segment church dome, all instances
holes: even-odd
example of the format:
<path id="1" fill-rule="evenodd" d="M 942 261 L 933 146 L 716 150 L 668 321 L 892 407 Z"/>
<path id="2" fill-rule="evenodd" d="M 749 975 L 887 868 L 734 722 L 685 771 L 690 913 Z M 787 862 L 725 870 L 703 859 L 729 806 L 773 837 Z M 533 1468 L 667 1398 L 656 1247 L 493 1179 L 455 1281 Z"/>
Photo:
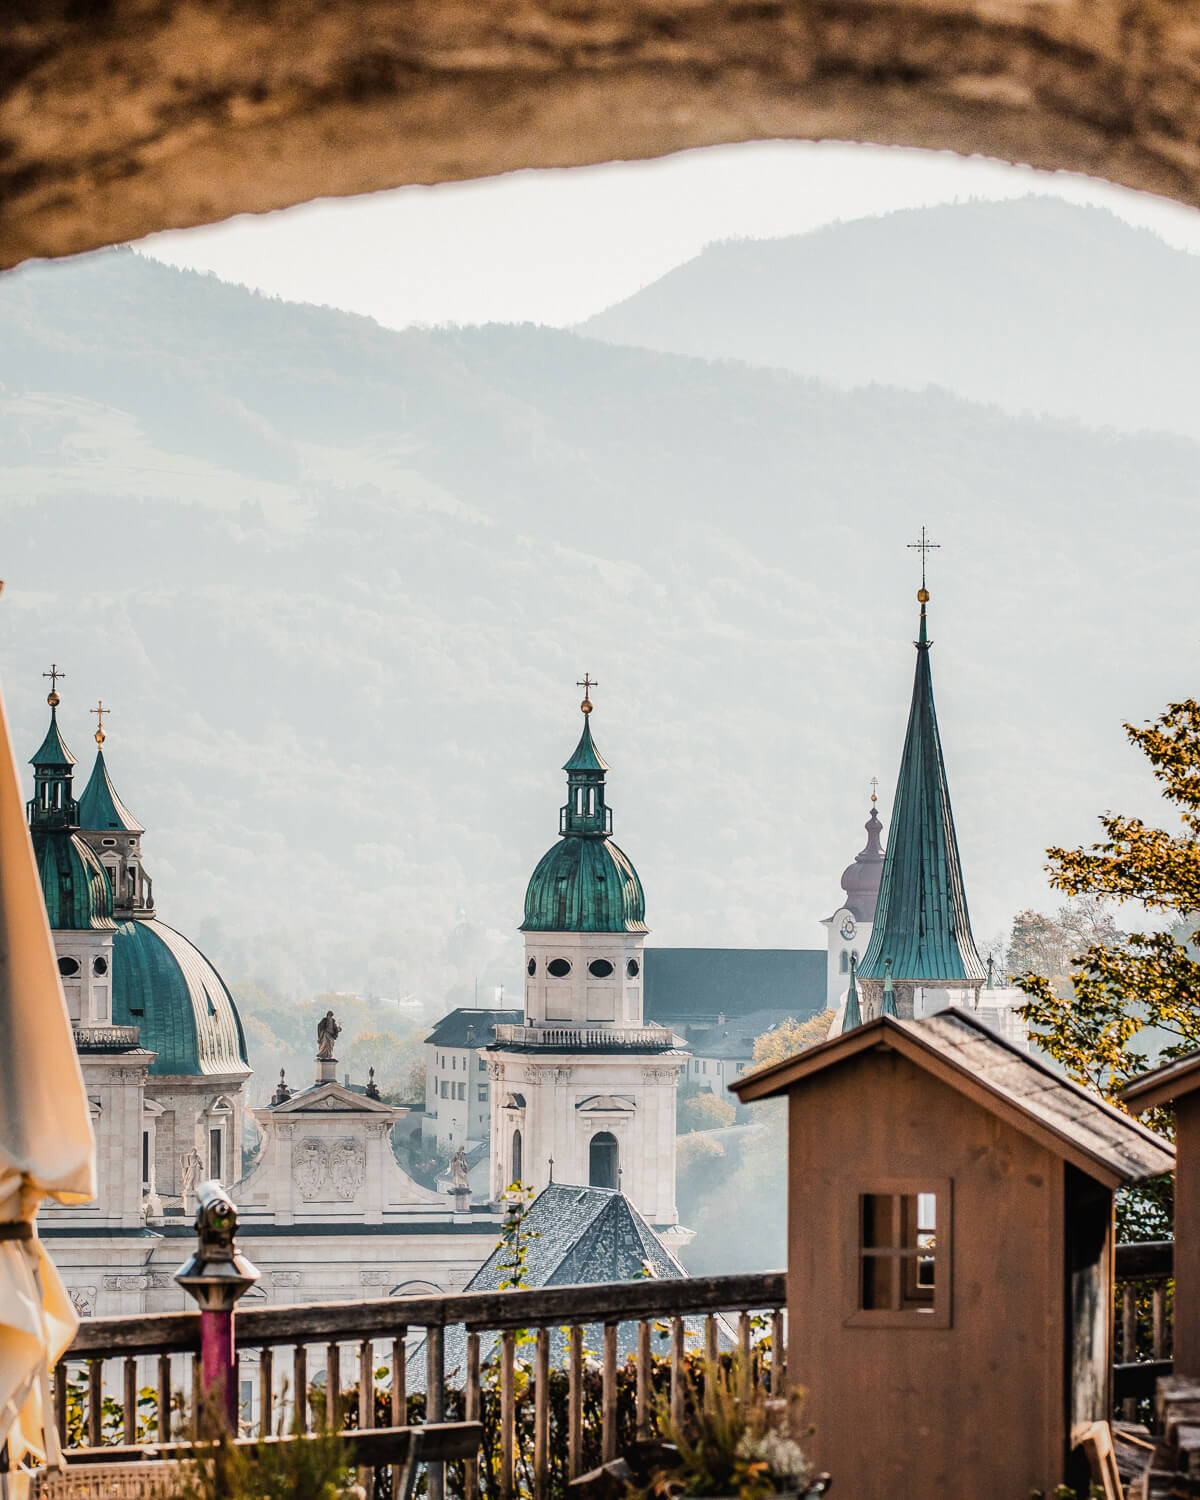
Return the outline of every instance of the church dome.
<path id="1" fill-rule="evenodd" d="M 617 932 L 646 932 L 644 896 L 638 874 L 624 852 L 611 841 L 611 810 L 606 803 L 605 777 L 608 767 L 595 746 L 590 731 L 591 701 L 586 695 L 581 706 L 585 723 L 578 746 L 564 766 L 568 779 L 568 801 L 560 811 L 560 839 L 540 860 L 527 887 L 522 931 Z"/>
<path id="2" fill-rule="evenodd" d="M 602 839 L 565 835 L 540 859 L 527 888 L 522 931 L 620 932 L 646 932 L 644 894 L 639 877 L 627 855 L 608 838 Z"/>
<path id="3" fill-rule="evenodd" d="M 149 1071 L 153 1075 L 199 1075 L 249 1072 L 244 1037 L 235 1002 L 216 969 L 189 940 L 159 920 L 142 918 L 119 923 L 114 939 L 112 997 L 114 1024 L 139 1026 L 141 1046 L 158 1054 Z"/>
<path id="4" fill-rule="evenodd" d="M 885 855 L 881 847 L 882 827 L 874 804 L 866 824 L 867 843 L 842 874 L 841 885 L 846 897 L 845 905 L 859 922 L 872 922 L 876 911 Z"/>
<path id="5" fill-rule="evenodd" d="M 112 929 L 112 894 L 108 879 L 102 865 L 85 841 L 68 830 L 34 833 L 35 852 L 50 927 L 61 930 Z"/>

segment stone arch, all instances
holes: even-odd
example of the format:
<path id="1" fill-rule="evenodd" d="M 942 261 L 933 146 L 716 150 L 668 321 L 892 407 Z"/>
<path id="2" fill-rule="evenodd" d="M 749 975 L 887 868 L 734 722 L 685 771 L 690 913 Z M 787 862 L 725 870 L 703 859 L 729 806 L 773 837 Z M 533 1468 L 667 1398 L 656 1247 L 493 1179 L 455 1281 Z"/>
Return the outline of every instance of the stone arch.
<path id="1" fill-rule="evenodd" d="M 1017 0 L 1001 9 L 977 0 L 772 0 L 749 7 L 732 0 L 599 0 L 582 10 L 531 0 L 498 10 L 482 0 L 449 0 L 414 17 L 388 0 L 325 0 L 308 8 L 222 6 L 218 20 L 206 0 L 186 0 L 149 10 L 137 0 L 113 0 L 100 11 L 75 12 L 51 0 L 34 0 L 8 30 L 8 63 L 0 88 L 0 267 L 31 256 L 68 254 L 143 235 L 333 195 L 483 176 L 520 167 L 572 165 L 657 156 L 687 147 L 768 138 L 863 141 L 981 153 L 1046 168 L 1068 168 L 1200 205 L 1200 37 L 1190 7 L 1153 0 Z"/>

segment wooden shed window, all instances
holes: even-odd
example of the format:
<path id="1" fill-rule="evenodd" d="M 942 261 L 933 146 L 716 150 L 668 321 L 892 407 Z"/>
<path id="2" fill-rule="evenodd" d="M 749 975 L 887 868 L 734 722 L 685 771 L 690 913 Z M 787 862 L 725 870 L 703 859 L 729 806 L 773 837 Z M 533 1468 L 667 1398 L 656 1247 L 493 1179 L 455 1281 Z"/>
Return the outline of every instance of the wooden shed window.
<path id="1" fill-rule="evenodd" d="M 950 1183 L 895 1181 L 874 1183 L 855 1196 L 854 1232 L 851 1247 L 853 1256 L 851 1322 L 858 1324 L 895 1324 L 949 1327 L 950 1285 Z"/>

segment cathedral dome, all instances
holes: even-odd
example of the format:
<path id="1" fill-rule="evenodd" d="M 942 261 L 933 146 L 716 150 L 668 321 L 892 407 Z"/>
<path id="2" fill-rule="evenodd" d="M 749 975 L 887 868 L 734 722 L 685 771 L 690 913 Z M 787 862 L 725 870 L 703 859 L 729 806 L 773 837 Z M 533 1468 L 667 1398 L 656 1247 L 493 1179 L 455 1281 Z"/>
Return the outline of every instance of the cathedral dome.
<path id="1" fill-rule="evenodd" d="M 35 853 L 50 926 L 61 930 L 112 929 L 112 893 L 107 876 L 100 862 L 84 840 L 68 830 L 34 833 Z"/>
<path id="2" fill-rule="evenodd" d="M 565 835 L 540 859 L 526 891 L 523 931 L 620 932 L 646 932 L 644 897 L 641 882 L 629 858 L 611 840 Z"/>
<path id="3" fill-rule="evenodd" d="M 846 897 L 845 905 L 859 922 L 873 922 L 877 904 L 885 855 L 881 846 L 882 826 L 874 804 L 866 824 L 867 843 L 842 874 L 841 885 Z"/>
<path id="4" fill-rule="evenodd" d="M 527 888 L 522 931 L 617 932 L 646 932 L 644 898 L 640 879 L 629 858 L 611 840 L 611 810 L 606 803 L 605 777 L 608 767 L 595 746 L 590 731 L 591 701 L 586 695 L 581 706 L 585 723 L 578 746 L 564 766 L 568 779 L 568 801 L 560 811 L 560 840 L 539 861 Z"/>
<path id="5" fill-rule="evenodd" d="M 189 940 L 159 920 L 143 918 L 119 923 L 113 942 L 113 1023 L 139 1026 L 141 1046 L 158 1054 L 149 1071 L 153 1076 L 249 1073 L 244 1036 L 234 1000 L 215 968 Z"/>

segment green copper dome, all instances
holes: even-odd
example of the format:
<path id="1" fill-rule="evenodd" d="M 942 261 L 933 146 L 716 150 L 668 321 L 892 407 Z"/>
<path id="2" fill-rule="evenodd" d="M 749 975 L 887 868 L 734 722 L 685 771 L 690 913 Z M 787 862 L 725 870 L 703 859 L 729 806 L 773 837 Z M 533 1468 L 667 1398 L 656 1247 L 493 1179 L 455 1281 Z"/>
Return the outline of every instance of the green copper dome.
<path id="1" fill-rule="evenodd" d="M 190 941 L 157 919 L 135 919 L 118 924 L 113 946 L 112 1008 L 114 1024 L 139 1026 L 141 1046 L 158 1054 L 149 1071 L 152 1075 L 195 1075 L 249 1072 L 244 1036 L 234 1000 L 214 967 Z"/>
<path id="2" fill-rule="evenodd" d="M 112 929 L 112 894 L 107 875 L 94 853 L 80 837 L 65 829 L 56 829 L 51 831 L 33 831 L 33 842 L 50 928 L 64 930 Z"/>
<path id="3" fill-rule="evenodd" d="M 630 860 L 611 839 L 611 811 L 605 803 L 605 774 L 608 768 L 593 744 L 588 717 L 590 705 L 587 700 L 582 738 L 564 768 L 568 774 L 568 801 L 560 811 L 560 840 L 541 858 L 527 886 L 522 931 L 617 932 L 646 932 L 644 896 L 639 877 Z"/>

